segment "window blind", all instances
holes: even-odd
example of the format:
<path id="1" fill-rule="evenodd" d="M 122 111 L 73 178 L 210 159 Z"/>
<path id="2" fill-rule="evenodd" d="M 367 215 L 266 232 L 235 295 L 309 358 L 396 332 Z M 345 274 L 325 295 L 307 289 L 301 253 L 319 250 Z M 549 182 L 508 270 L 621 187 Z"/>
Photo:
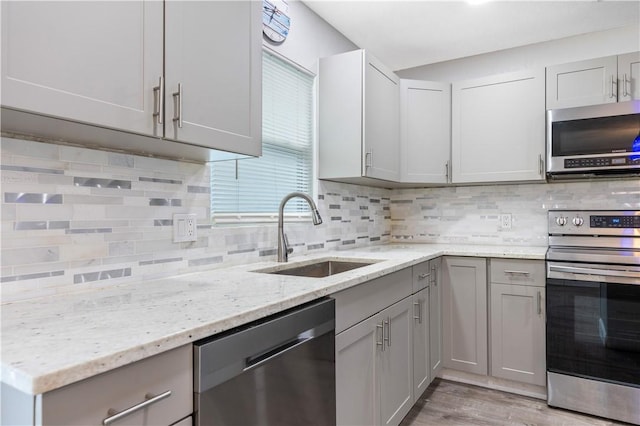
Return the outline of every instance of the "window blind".
<path id="1" fill-rule="evenodd" d="M 263 82 L 262 135 L 263 157 L 213 163 L 211 171 L 211 210 L 214 221 L 218 223 L 248 221 L 252 222 L 271 221 L 276 218 L 280 202 L 286 194 L 296 191 L 312 194 L 314 125 L 313 120 L 313 76 L 263 50 Z M 288 202 L 285 211 L 288 216 L 308 215 L 308 205 L 302 200 L 295 198 Z"/>

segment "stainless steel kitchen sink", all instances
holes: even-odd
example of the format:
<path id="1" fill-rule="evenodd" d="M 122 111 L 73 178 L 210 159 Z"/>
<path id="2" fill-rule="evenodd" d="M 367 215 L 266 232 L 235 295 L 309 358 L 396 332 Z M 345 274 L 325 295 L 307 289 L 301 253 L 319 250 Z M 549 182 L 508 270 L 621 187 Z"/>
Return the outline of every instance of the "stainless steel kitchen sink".
<path id="1" fill-rule="evenodd" d="M 305 277 L 322 278 L 359 268 L 379 262 L 378 260 L 363 259 L 359 260 L 351 259 L 348 260 L 324 259 L 315 262 L 288 266 L 278 266 L 266 269 L 254 271 L 263 273 L 298 276 Z"/>

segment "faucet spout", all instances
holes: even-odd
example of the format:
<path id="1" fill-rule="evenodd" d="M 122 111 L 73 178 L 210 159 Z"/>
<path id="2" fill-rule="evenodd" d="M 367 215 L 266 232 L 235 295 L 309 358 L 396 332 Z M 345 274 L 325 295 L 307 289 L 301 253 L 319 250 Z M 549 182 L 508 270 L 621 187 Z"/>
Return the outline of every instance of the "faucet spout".
<path id="1" fill-rule="evenodd" d="M 284 197 L 281 202 L 279 207 L 278 222 L 278 262 L 288 262 L 288 255 L 294 250 L 289 247 L 287 238 L 284 232 L 284 207 L 289 200 L 296 197 L 304 199 L 308 203 L 311 210 L 313 224 L 317 226 L 323 222 L 315 203 L 309 195 L 301 192 L 292 192 Z"/>

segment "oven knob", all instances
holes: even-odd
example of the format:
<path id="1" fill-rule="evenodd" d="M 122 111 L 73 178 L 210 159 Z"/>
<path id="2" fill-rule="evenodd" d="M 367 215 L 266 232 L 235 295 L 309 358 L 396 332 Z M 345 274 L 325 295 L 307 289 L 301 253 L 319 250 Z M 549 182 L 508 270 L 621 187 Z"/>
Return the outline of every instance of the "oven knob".
<path id="1" fill-rule="evenodd" d="M 574 217 L 572 221 L 573 225 L 577 226 L 578 227 L 583 225 L 583 219 L 580 217 Z"/>
<path id="2" fill-rule="evenodd" d="M 564 226 L 567 222 L 567 218 L 561 216 L 556 218 L 556 224 L 559 226 Z"/>

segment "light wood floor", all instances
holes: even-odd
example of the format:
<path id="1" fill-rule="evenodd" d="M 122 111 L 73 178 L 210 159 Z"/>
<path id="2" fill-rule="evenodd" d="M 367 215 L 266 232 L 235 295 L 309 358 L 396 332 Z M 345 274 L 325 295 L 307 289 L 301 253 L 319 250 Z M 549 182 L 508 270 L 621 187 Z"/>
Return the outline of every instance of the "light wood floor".
<path id="1" fill-rule="evenodd" d="M 485 425 L 489 426 L 508 425 L 562 425 L 566 426 L 607 425 L 621 425 L 626 424 L 605 419 L 549 407 L 545 401 L 518 395 L 440 379 L 436 379 L 416 403 L 408 415 L 403 420 L 400 426 L 471 425 Z"/>

